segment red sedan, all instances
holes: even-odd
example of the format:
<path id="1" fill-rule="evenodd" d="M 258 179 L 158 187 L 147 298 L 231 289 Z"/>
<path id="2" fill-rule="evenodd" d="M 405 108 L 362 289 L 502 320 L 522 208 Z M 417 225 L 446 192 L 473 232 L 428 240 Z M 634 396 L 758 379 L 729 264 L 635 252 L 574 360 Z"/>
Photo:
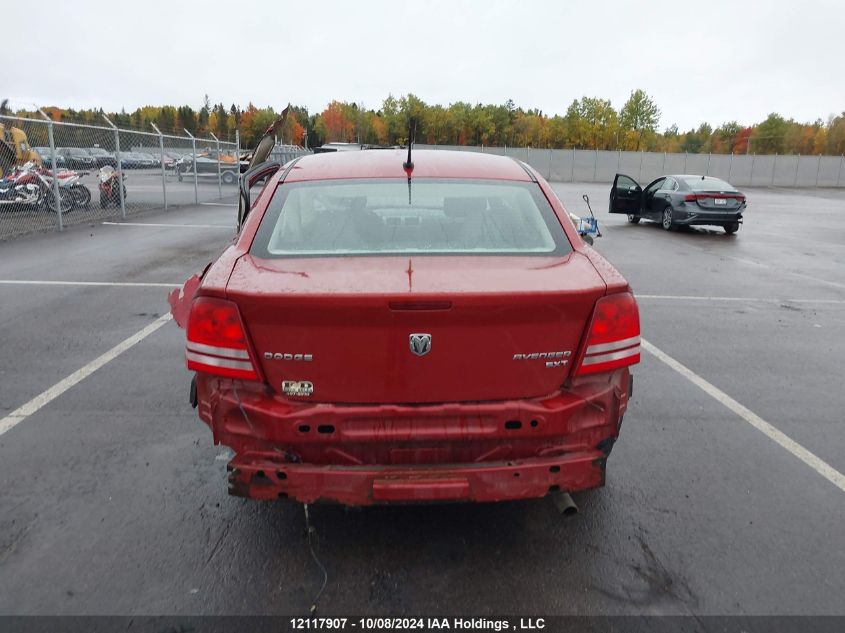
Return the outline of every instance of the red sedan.
<path id="1" fill-rule="evenodd" d="M 632 388 L 629 366 L 640 361 L 639 310 L 628 283 L 605 259 L 581 240 L 557 196 L 534 169 L 510 158 L 469 152 L 415 151 L 410 165 L 401 151 L 382 150 L 306 156 L 275 170 L 251 208 L 234 243 L 207 269 L 193 297 L 187 322 L 187 367 L 196 373 L 191 396 L 202 420 L 212 429 L 215 443 L 231 446 L 230 493 L 258 499 L 292 498 L 305 503 L 328 500 L 350 505 L 431 501 L 493 501 L 539 497 L 554 491 L 572 492 L 604 485 L 606 460 L 619 433 Z"/>

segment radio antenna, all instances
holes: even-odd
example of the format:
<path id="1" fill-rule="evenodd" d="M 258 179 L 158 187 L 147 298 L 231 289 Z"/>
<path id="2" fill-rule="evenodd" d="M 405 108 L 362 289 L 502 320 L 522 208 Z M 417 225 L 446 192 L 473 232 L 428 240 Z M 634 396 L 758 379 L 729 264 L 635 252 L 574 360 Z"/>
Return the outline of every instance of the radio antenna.
<path id="1" fill-rule="evenodd" d="M 411 181 L 414 164 L 412 160 L 412 147 L 415 141 L 416 121 L 412 116 L 409 120 L 408 152 L 407 160 L 403 164 L 403 168 L 407 175 L 408 182 L 409 204 L 410 206 L 412 204 Z"/>
<path id="2" fill-rule="evenodd" d="M 414 118 L 410 118 L 409 123 L 408 152 L 407 161 L 403 163 L 403 167 L 410 179 L 411 173 L 414 167 L 414 163 L 412 161 L 412 147 L 415 141 L 416 120 Z"/>

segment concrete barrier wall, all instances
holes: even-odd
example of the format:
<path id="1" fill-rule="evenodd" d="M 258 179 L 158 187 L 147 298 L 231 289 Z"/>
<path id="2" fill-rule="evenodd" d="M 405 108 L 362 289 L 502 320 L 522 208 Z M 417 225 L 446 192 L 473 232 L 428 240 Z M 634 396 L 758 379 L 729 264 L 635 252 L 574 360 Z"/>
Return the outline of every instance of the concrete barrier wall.
<path id="1" fill-rule="evenodd" d="M 472 151 L 510 156 L 529 164 L 548 180 L 558 182 L 611 182 L 616 173 L 624 173 L 644 184 L 664 174 L 697 174 L 710 175 L 724 179 L 737 186 L 828 187 L 845 187 L 845 161 L 842 156 L 751 155 L 691 154 L 565 149 L 547 149 L 434 145 L 416 144 L 422 149 Z"/>

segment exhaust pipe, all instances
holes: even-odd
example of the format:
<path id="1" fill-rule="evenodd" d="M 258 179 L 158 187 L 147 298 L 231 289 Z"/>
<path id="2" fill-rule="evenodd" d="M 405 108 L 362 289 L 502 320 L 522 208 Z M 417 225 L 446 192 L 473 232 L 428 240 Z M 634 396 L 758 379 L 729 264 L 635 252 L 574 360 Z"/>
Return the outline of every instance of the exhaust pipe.
<path id="1" fill-rule="evenodd" d="M 552 496 L 552 501 L 561 515 L 568 516 L 573 516 L 579 512 L 578 507 L 568 492 L 555 492 Z"/>

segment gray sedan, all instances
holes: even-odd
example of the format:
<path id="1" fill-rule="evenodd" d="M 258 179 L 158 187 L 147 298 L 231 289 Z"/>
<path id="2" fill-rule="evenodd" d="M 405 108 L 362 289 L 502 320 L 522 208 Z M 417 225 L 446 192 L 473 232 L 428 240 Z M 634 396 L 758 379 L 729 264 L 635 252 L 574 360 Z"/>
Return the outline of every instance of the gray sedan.
<path id="1" fill-rule="evenodd" d="M 637 224 L 641 218 L 659 222 L 667 231 L 679 226 L 703 225 L 722 226 L 727 234 L 733 234 L 739 229 L 746 206 L 746 196 L 725 181 L 711 176 L 689 175 L 668 175 L 659 177 L 643 189 L 632 177 L 617 173 L 610 194 L 610 213 L 625 213 L 630 223 Z"/>

